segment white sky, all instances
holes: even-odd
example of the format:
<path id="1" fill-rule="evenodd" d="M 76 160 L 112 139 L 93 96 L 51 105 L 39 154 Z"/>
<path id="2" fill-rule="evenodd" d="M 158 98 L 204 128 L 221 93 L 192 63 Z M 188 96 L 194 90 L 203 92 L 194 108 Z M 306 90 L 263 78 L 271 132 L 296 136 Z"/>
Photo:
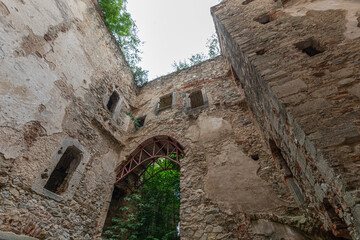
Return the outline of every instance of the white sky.
<path id="1" fill-rule="evenodd" d="M 172 62 L 186 59 L 194 54 L 202 52 L 207 54 L 206 43 L 207 40 L 215 30 L 210 11 L 210 7 L 219 3 L 219 0 L 128 0 L 127 8 L 132 17 L 135 21 L 139 31 L 137 36 L 145 43 L 141 49 L 143 51 L 141 63 L 139 65 L 144 69 L 149 71 L 149 80 L 153 80 L 154 78 L 173 72 Z"/>

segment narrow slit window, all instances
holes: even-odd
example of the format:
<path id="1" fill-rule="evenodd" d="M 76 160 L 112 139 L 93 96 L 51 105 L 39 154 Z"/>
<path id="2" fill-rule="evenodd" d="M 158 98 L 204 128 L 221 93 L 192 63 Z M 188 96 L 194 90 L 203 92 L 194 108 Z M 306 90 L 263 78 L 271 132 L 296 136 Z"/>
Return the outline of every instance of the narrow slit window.
<path id="1" fill-rule="evenodd" d="M 114 112 L 115 109 L 120 98 L 119 94 L 115 91 L 114 91 L 110 97 L 109 100 L 107 104 L 107 108 L 110 112 Z"/>
<path id="2" fill-rule="evenodd" d="M 68 147 L 60 159 L 55 168 L 51 174 L 44 188 L 48 190 L 57 194 L 60 194 L 66 191 L 70 180 L 74 172 L 78 166 L 81 160 L 82 156 L 82 152 L 77 148 L 73 146 Z"/>
<path id="3" fill-rule="evenodd" d="M 205 104 L 203 97 L 202 91 L 200 90 L 196 90 L 198 91 L 195 91 L 191 93 L 190 93 L 189 97 L 190 101 L 190 105 L 192 109 L 202 106 Z"/>
<path id="4" fill-rule="evenodd" d="M 164 96 L 160 97 L 159 106 L 159 111 L 169 108 L 173 107 L 172 106 L 173 96 L 172 92 L 171 94 L 168 94 Z"/>

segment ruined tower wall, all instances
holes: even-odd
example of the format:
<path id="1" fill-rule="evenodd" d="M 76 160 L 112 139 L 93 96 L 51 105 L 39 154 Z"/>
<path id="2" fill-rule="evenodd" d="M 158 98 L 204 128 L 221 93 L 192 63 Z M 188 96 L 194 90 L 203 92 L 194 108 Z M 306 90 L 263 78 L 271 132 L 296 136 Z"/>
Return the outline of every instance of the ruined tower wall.
<path id="1" fill-rule="evenodd" d="M 185 156 L 181 161 L 181 202 L 180 211 L 181 239 L 263 239 L 265 229 L 271 228 L 273 236 L 304 240 L 304 236 L 289 226 L 297 226 L 298 230 L 311 231 L 311 218 L 305 223 L 303 216 L 298 216 L 287 213 L 290 209 L 294 210 L 297 206 L 286 187 L 282 182 L 281 175 L 276 169 L 275 165 L 252 120 L 242 90 L 236 86 L 235 82 L 230 70 L 222 57 L 214 59 L 184 70 L 168 75 L 147 83 L 140 91 L 136 105 L 138 109 L 132 113 L 137 117 L 146 117 L 144 126 L 138 130 L 134 130 L 121 154 L 121 161 L 126 161 L 134 150 L 149 137 L 168 136 L 179 142 L 184 148 Z M 189 105 L 189 97 L 195 90 L 200 90 L 206 98 L 204 105 L 193 109 Z M 158 105 L 162 98 L 169 94 L 173 96 L 171 107 L 161 110 Z"/>
<path id="2" fill-rule="evenodd" d="M 360 86 L 359 70 L 360 58 L 360 30 L 358 23 L 360 4 L 356 1 L 276 1 L 271 0 L 261 1 L 238 1 L 228 0 L 213 8 L 212 12 L 220 40 L 222 50 L 232 67 L 245 91 L 246 100 L 274 154 L 279 153 L 286 161 L 286 166 L 291 172 L 284 175 L 285 178 L 294 177 L 300 189 L 296 185 L 288 184 L 306 211 L 320 216 L 324 229 L 332 232 L 334 236 L 349 238 L 349 230 L 353 239 L 359 239 L 360 224 L 359 211 L 359 167 L 358 163 L 360 154 L 360 96 L 359 92 Z M 321 53 L 311 56 L 306 53 L 308 46 Z"/>
<path id="3" fill-rule="evenodd" d="M 129 120 L 124 113 L 133 103 L 135 96 L 135 87 L 131 71 L 116 43 L 105 26 L 92 1 L 88 0 L 68 1 L 46 1 L 0 0 L 0 170 L 0 231 L 10 231 L 40 238 L 57 239 L 67 239 L 71 236 L 76 239 L 90 239 L 100 231 L 115 178 L 114 168 L 118 158 Z M 44 188 L 55 168 L 68 148 L 81 160 L 75 169 L 68 168 L 70 179 L 57 194 Z M 109 99 L 115 90 L 118 94 L 109 111 Z"/>

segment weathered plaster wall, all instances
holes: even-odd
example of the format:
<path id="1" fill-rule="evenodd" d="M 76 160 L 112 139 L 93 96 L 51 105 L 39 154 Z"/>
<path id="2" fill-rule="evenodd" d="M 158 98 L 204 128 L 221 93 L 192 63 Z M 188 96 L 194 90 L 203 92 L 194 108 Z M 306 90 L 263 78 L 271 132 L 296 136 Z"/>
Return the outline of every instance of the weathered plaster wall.
<path id="1" fill-rule="evenodd" d="M 247 102 L 257 121 L 265 138 L 269 140 L 274 151 L 281 150 L 281 154 L 291 172 L 300 185 L 301 191 L 295 194 L 308 214 L 315 213 L 323 223 L 323 228 L 337 237 L 359 239 L 360 224 L 359 211 L 359 161 L 360 121 L 359 96 L 360 79 L 359 75 L 360 53 L 359 28 L 357 24 L 360 8 L 359 1 L 291 1 L 238 1 L 228 0 L 212 9 L 223 52 L 239 79 L 239 84 L 244 87 Z M 296 44 L 309 38 L 324 52 L 311 57 L 297 48 Z M 261 15 L 267 18 L 264 25 L 255 20 Z"/>
<path id="2" fill-rule="evenodd" d="M 107 209 L 107 200 L 110 196 L 115 177 L 114 168 L 118 158 L 129 120 L 124 113 L 133 103 L 135 96 L 135 87 L 132 74 L 120 50 L 106 28 L 92 1 L 88 0 L 64 1 L 53 0 L 49 1 L 36 0 L 32 1 L 12 0 L 0 0 L 0 171 L 0 230 L 25 234 L 39 238 L 56 239 L 89 239 L 101 231 L 102 225 Z M 82 160 L 73 175 L 66 191 L 58 195 L 43 188 L 47 180 L 67 146 L 75 146 L 82 151 Z M 110 96 L 115 89 L 121 97 L 113 114 L 106 107 Z"/>
<path id="3" fill-rule="evenodd" d="M 169 136 L 177 141 L 184 147 L 186 156 L 181 163 L 181 239 L 263 239 L 282 228 L 275 228 L 276 222 L 284 229 L 276 234 L 285 237 L 297 236 L 292 239 L 306 239 L 303 235 L 291 230 L 291 226 L 306 232 L 311 232 L 315 224 L 310 220 L 304 221 L 305 217 L 297 215 L 297 206 L 281 179 L 281 174 L 277 171 L 274 163 L 254 124 L 248 110 L 242 90 L 237 87 L 229 69 L 226 65 L 222 56 L 218 58 L 149 82 L 140 91 L 137 103 L 138 109 L 133 113 L 138 117 L 146 116 L 145 125 L 137 131 L 134 130 L 121 154 L 121 162 L 126 161 L 134 150 L 142 143 L 151 137 L 162 136 Z M 186 106 L 187 94 L 196 89 L 202 89 L 206 94 L 208 101 L 206 106 L 190 110 Z M 176 96 L 172 107 L 161 111 L 155 110 L 160 97 L 174 91 Z M 257 219 L 264 219 L 257 225 L 251 225 L 251 218 L 255 223 Z M 252 159 L 256 154 L 260 159 L 256 161 Z"/>

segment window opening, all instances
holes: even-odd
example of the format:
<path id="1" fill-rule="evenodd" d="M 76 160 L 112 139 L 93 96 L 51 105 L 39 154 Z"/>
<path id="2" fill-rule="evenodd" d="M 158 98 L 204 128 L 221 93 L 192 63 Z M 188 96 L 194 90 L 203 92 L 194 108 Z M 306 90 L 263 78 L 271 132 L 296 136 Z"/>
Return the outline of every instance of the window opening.
<path id="1" fill-rule="evenodd" d="M 254 1 L 255 0 L 244 0 L 246 1 L 242 2 L 242 5 L 246 5 Z"/>
<path id="2" fill-rule="evenodd" d="M 108 102 L 107 104 L 107 108 L 110 112 L 114 112 L 115 109 L 118 102 L 120 98 L 118 93 L 115 90 L 110 97 Z"/>
<path id="3" fill-rule="evenodd" d="M 193 92 L 189 94 L 190 101 L 190 105 L 192 109 L 199 107 L 203 105 L 204 105 L 204 101 L 203 97 L 202 92 L 201 90 L 198 90 Z"/>
<path id="4" fill-rule="evenodd" d="M 173 107 L 172 106 L 173 96 L 172 92 L 171 94 L 168 94 L 164 96 L 160 97 L 159 106 L 159 111 L 169 108 Z"/>
<path id="5" fill-rule="evenodd" d="M 143 127 L 145 123 L 146 115 L 138 118 L 137 117 L 138 127 L 139 128 Z"/>
<path id="6" fill-rule="evenodd" d="M 317 41 L 316 42 L 313 38 L 309 38 L 309 39 L 300 42 L 296 44 L 295 45 L 296 48 L 311 57 L 321 53 L 325 51 L 324 50 Z"/>
<path id="7" fill-rule="evenodd" d="M 259 155 L 258 154 L 255 154 L 251 155 L 251 157 L 254 161 L 258 161 L 259 159 Z"/>
<path id="8" fill-rule="evenodd" d="M 262 24 L 266 24 L 270 22 L 271 20 L 270 14 L 269 13 L 265 13 L 261 15 L 255 18 L 254 17 L 254 21 L 258 22 Z"/>
<path id="9" fill-rule="evenodd" d="M 68 147 L 60 159 L 55 168 L 51 174 L 44 188 L 48 190 L 57 194 L 60 194 L 66 191 L 69 182 L 73 174 L 80 162 L 82 157 L 82 152 L 74 146 L 70 146 L 72 147 Z"/>

